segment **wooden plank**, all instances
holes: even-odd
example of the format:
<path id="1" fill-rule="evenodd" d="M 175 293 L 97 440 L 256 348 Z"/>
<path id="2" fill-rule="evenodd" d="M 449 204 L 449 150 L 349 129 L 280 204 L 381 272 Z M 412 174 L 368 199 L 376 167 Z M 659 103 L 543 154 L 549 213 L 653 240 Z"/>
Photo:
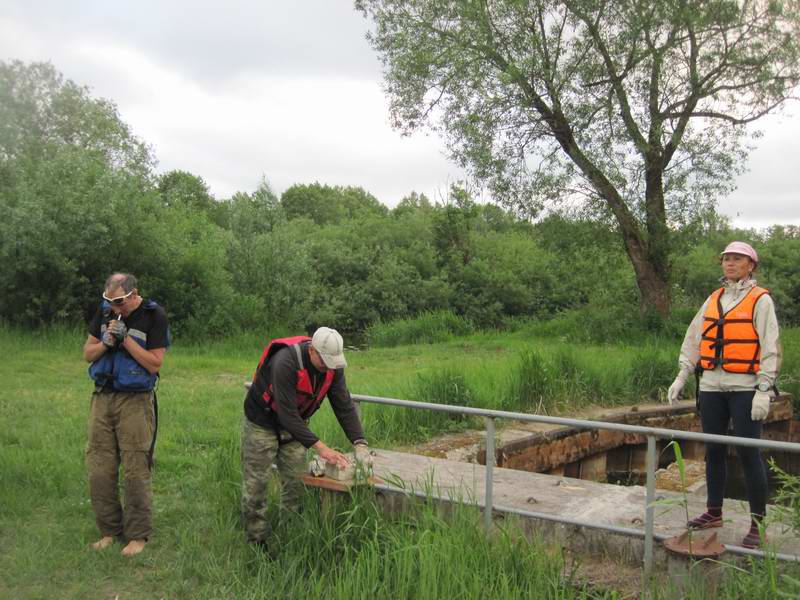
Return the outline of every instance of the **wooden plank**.
<path id="1" fill-rule="evenodd" d="M 374 485 L 384 483 L 376 477 L 369 477 L 366 482 L 362 479 L 356 480 L 355 478 L 350 480 L 337 480 L 326 476 L 316 477 L 310 474 L 306 474 L 301 477 L 303 484 L 309 487 L 314 487 L 326 490 L 338 492 L 348 492 L 354 487 L 365 485 Z"/>

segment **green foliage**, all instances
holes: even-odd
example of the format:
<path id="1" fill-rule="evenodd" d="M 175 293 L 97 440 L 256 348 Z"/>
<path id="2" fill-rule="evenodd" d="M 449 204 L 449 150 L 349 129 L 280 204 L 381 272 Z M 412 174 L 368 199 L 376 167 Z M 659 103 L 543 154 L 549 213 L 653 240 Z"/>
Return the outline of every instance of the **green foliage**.
<path id="1" fill-rule="evenodd" d="M 62 78 L 51 65 L 38 63 L 27 65 L 17 62 L 0 62 L 0 233 L 0 315 L 13 321 L 38 324 L 60 321 L 72 322 L 86 311 L 88 299 L 98 296 L 89 292 L 89 278 L 100 270 L 104 278 L 129 235 L 128 218 L 150 220 L 152 200 L 142 193 L 149 186 L 146 178 L 152 163 L 148 148 L 132 135 L 111 102 L 90 98 L 88 90 Z"/>
<path id="2" fill-rule="evenodd" d="M 433 215 L 434 240 L 441 265 L 448 269 L 456 269 L 469 263 L 472 257 L 472 238 L 479 212 L 479 208 L 470 197 L 466 190 L 454 185 L 450 192 L 450 201 L 439 208 Z"/>
<path id="3" fill-rule="evenodd" d="M 426 343 L 430 344 L 446 341 L 456 336 L 468 335 L 474 331 L 474 327 L 470 321 L 457 315 L 451 311 L 436 311 L 434 312 L 425 312 L 413 318 L 395 320 L 388 323 L 378 322 L 369 326 L 366 331 L 366 338 L 370 346 L 381 347 Z"/>
<path id="4" fill-rule="evenodd" d="M 631 389 L 652 401 L 663 400 L 665 391 L 674 380 L 676 368 L 676 358 L 673 354 L 665 352 L 656 346 L 649 346 L 639 349 L 632 361 L 629 377 Z M 690 392 L 691 385 L 687 385 L 687 392 Z"/>
<path id="5" fill-rule="evenodd" d="M 182 206 L 190 210 L 205 211 L 212 211 L 214 207 L 214 200 L 207 185 L 202 178 L 187 172 L 178 170 L 174 170 L 158 176 L 157 189 L 161 199 L 165 206 L 172 207 Z"/>
<path id="6" fill-rule="evenodd" d="M 154 176 L 149 151 L 120 120 L 113 104 L 64 79 L 49 65 L 0 64 L 0 164 L 0 318 L 26 326 L 84 322 L 97 308 L 101 283 L 111 271 L 126 270 L 138 275 L 143 292 L 165 305 L 176 334 L 203 337 L 247 330 L 298 332 L 323 324 L 342 329 L 350 343 L 359 343 L 367 330 L 374 344 L 395 344 L 415 340 L 440 340 L 481 328 L 528 328 L 528 320 L 537 318 L 536 332 L 581 344 L 680 338 L 695 311 L 718 283 L 718 253 L 731 238 L 752 241 L 763 255 L 758 281 L 770 288 L 782 325 L 800 322 L 800 284 L 795 263 L 800 235 L 796 227 L 776 227 L 763 233 L 734 230 L 711 211 L 688 216 L 674 234 L 672 294 L 678 303 L 669 318 L 641 310 L 634 273 L 616 231 L 606 222 L 552 215 L 534 224 L 520 217 L 525 211 L 477 203 L 463 184 L 452 185 L 445 203 L 432 203 L 423 195 L 411 193 L 391 212 L 363 189 L 315 184 L 291 186 L 279 199 L 263 178 L 255 190 L 216 201 L 201 177 L 180 170 Z"/>
<path id="7" fill-rule="evenodd" d="M 139 177 L 147 176 L 154 162 L 147 146 L 133 136 L 128 127 L 120 118 L 115 104 L 107 100 L 91 98 L 88 89 L 62 77 L 50 63 L 0 62 L 0 189 L 12 188 L 22 183 L 29 170 L 37 170 L 39 161 L 45 161 L 66 148 L 78 150 L 84 160 L 108 166 L 112 170 Z"/>
<path id="8" fill-rule="evenodd" d="M 552 407 L 549 407 L 553 386 L 551 369 L 539 352 L 530 350 L 521 352 L 516 367 L 512 373 L 510 391 L 504 404 L 503 408 L 510 411 L 529 412 L 540 414 L 547 414 Z"/>
<path id="9" fill-rule="evenodd" d="M 0 531 L 25 531 L 26 535 L 3 536 L 0 552 L 3 567 L 0 596 L 15 598 L 82 598 L 104 596 L 170 598 L 293 598 L 346 599 L 370 597 L 416 598 L 422 585 L 434 597 L 444 597 L 459 589 L 465 597 L 530 598 L 545 590 L 551 599 L 587 598 L 575 581 L 562 577 L 563 558 L 559 550 L 517 535 L 515 525 L 500 525 L 495 536 L 484 535 L 476 508 L 456 506 L 444 514 L 426 501 L 399 515 L 384 514 L 371 494 L 357 493 L 329 504 L 327 512 L 320 510 L 320 499 L 311 494 L 303 514 L 293 521 L 275 512 L 268 557 L 245 543 L 239 520 L 240 484 L 237 430 L 241 421 L 242 379 L 258 359 L 258 349 L 246 357 L 227 352 L 237 346 L 174 347 L 168 355 L 160 390 L 161 422 L 154 475 L 155 537 L 145 553 L 131 561 L 119 555 L 119 545 L 101 554 L 84 550 L 97 534 L 88 500 L 83 452 L 86 441 L 86 403 L 92 387 L 76 351 L 83 339 L 83 331 L 51 330 L 37 333 L 0 327 L 0 350 L 7 359 L 0 366 L 6 394 L 0 396 L 0 469 L 4 476 L 0 492 Z"/>
<path id="10" fill-rule="evenodd" d="M 800 226 L 775 226 L 769 230 L 759 251 L 759 258 L 763 267 L 756 273 L 762 283 L 769 288 L 776 305 L 776 310 L 781 323 L 800 323 L 800 270 L 798 266 L 798 256 L 800 256 Z"/>
<path id="11" fill-rule="evenodd" d="M 398 441 L 417 441 L 427 439 L 435 432 L 451 432 L 460 431 L 475 425 L 475 420 L 459 414 L 420 409 L 393 407 L 382 407 L 386 409 L 372 414 L 366 421 L 370 429 L 376 436 Z M 476 393 L 462 372 L 449 367 L 437 371 L 421 373 L 416 378 L 411 395 L 417 401 L 449 405 L 474 406 L 478 402 Z"/>
<path id="12" fill-rule="evenodd" d="M 391 212 L 392 216 L 398 218 L 410 214 L 414 214 L 420 212 L 430 213 L 433 209 L 433 205 L 425 194 L 420 194 L 412 192 L 399 202 Z"/>
<path id="13" fill-rule="evenodd" d="M 213 221 L 220 226 L 233 232 L 238 240 L 247 240 L 255 236 L 268 233 L 285 224 L 286 216 L 277 197 L 266 180 L 262 180 L 253 193 L 237 192 L 229 199 L 218 202 L 214 208 L 212 215 Z"/>
<path id="14" fill-rule="evenodd" d="M 161 423 L 154 476 L 155 538 L 141 558 L 130 560 L 119 556 L 119 546 L 102 554 L 78 550 L 97 538 L 87 499 L 83 450 L 86 442 L 85 403 L 92 388 L 77 352 L 84 331 L 53 328 L 35 332 L 0 326 L 0 375 L 7 386 L 0 400 L 1 531 L 25 531 L 26 535 L 4 536 L 0 551 L 4 570 L 0 586 L 7 597 L 87 598 L 99 595 L 211 598 L 261 598 L 265 595 L 293 598 L 419 597 L 422 584 L 436 597 L 451 597 L 456 589 L 466 597 L 527 598 L 599 598 L 565 573 L 561 552 L 520 536 L 520 525 L 510 518 L 487 537 L 479 526 L 480 516 L 472 507 L 455 507 L 442 513 L 430 502 L 421 502 L 400 515 L 382 514 L 366 495 L 358 493 L 328 505 L 329 513 L 320 512 L 319 499 L 312 495 L 298 521 L 287 521 L 275 515 L 267 557 L 244 544 L 239 517 L 238 429 L 241 421 L 242 381 L 248 378 L 259 356 L 261 340 L 246 335 L 228 342 L 186 346 L 179 340 L 167 356 L 160 389 Z M 496 381 L 505 382 L 514 359 L 497 347 L 530 353 L 530 334 L 476 335 L 461 343 L 350 353 L 348 376 L 353 391 L 408 398 L 404 386 L 418 361 L 433 368 L 457 363 L 460 369 L 440 378 L 427 377 L 414 381 L 417 399 L 438 401 L 451 396 L 460 404 L 487 405 L 489 394 L 477 386 L 490 371 L 500 373 Z M 797 592 L 798 565 L 781 564 L 769 557 L 725 570 L 715 598 L 779 598 Z M 400 436 L 403 416 L 383 406 L 363 406 L 370 443 L 377 447 L 438 431 L 426 425 Z M 637 350 L 617 347 L 586 347 L 574 358 L 580 368 L 622 372 Z M 340 428 L 330 410 L 315 416 L 311 426 L 327 443 Z M 555 344 L 537 339 L 539 359 L 532 360 L 528 373 L 544 368 Z M 705 586 L 685 590 L 681 598 L 708 598 Z M 669 598 L 665 585 L 642 591 L 649 598 Z M 462 423 L 441 417 L 445 429 L 461 427 Z M 126 573 L 125 577 L 109 579 L 109 569 Z M 385 424 L 379 432 L 375 415 L 384 415 Z M 787 335 L 798 339 L 797 329 Z"/>
<path id="15" fill-rule="evenodd" d="M 644 310 L 655 310 L 666 318 L 670 305 L 671 223 L 686 223 L 688 215 L 704 216 L 716 198 L 729 191 L 745 157 L 745 124 L 756 119 L 792 97 L 800 78 L 800 16 L 794 3 L 748 3 L 740 5 L 697 4 L 688 9 L 683 1 L 665 0 L 644 13 L 638 3 L 554 2 L 482 2 L 357 0 L 356 7 L 374 24 L 369 39 L 382 60 L 393 120 L 406 133 L 428 127 L 445 136 L 452 158 L 489 186 L 494 197 L 521 214 L 537 215 L 545 205 L 560 211 L 565 204 L 615 225 L 615 233 L 627 248 Z M 464 243 L 469 222 L 451 220 L 440 236 L 454 259 L 467 260 Z M 742 43 L 728 43 L 732 35 Z"/>
<path id="16" fill-rule="evenodd" d="M 430 373 L 418 375 L 414 397 L 420 401 L 446 405 L 474 406 L 476 399 L 475 393 L 467 382 L 463 373 L 452 369 L 445 369 Z M 404 425 L 412 438 L 420 439 L 428 436 L 430 431 L 458 431 L 474 424 L 472 419 L 463 415 L 450 413 L 424 410 L 405 409 Z"/>
<path id="17" fill-rule="evenodd" d="M 344 187 L 338 186 L 334 187 L 316 183 L 308 185 L 294 184 L 281 195 L 281 205 L 286 214 L 288 219 L 304 218 L 312 221 L 318 225 L 338 224 L 344 221 L 368 215 L 386 215 L 389 211 L 376 198 L 361 188 L 352 186 Z"/>
<path id="18" fill-rule="evenodd" d="M 783 470 L 775 463 L 774 459 L 769 459 L 769 466 L 778 480 L 777 490 L 772 501 L 777 506 L 771 511 L 769 520 L 790 527 L 795 534 L 800 535 L 800 477 L 790 474 Z"/>

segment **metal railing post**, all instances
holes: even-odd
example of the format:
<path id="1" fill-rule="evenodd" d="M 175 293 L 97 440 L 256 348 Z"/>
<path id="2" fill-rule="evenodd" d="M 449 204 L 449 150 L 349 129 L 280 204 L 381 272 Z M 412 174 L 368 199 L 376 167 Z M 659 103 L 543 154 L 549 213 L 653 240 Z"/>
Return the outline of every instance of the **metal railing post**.
<path id="1" fill-rule="evenodd" d="M 644 570 L 645 578 L 652 573 L 653 559 L 654 518 L 655 484 L 656 456 L 656 438 L 648 434 L 647 439 L 646 470 L 646 496 L 645 519 L 644 558 Z"/>
<path id="2" fill-rule="evenodd" d="M 489 531 L 492 524 L 493 502 L 493 470 L 496 463 L 495 454 L 495 420 L 491 417 L 485 418 L 486 428 L 485 478 L 484 518 L 485 529 Z"/>

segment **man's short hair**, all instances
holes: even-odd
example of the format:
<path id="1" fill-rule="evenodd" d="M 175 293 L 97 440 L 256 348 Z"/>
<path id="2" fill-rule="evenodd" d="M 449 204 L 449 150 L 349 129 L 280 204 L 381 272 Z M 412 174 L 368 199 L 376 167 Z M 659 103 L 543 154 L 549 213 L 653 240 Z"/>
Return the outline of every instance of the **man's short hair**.
<path id="1" fill-rule="evenodd" d="M 130 292 L 138 287 L 137 279 L 133 274 L 117 272 L 111 274 L 106 280 L 104 289 L 107 290 L 115 289 L 120 286 L 126 294 Z"/>

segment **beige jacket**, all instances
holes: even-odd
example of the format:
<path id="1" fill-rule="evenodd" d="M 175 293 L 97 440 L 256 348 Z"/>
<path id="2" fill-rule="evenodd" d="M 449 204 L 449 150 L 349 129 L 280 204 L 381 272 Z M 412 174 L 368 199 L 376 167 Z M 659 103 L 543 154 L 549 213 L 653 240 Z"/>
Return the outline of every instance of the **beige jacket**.
<path id="1" fill-rule="evenodd" d="M 769 295 L 763 295 L 756 303 L 754 309 L 754 326 L 761 344 L 760 371 L 756 374 L 725 372 L 721 366 L 703 372 L 699 390 L 713 392 L 746 391 L 753 390 L 761 381 L 773 386 L 780 368 L 780 353 L 779 330 L 773 300 Z M 692 373 L 699 360 L 701 337 L 704 325 L 704 316 L 710 297 L 703 304 L 693 319 L 686 333 L 681 349 L 678 367 L 688 375 Z M 721 297 L 722 310 L 726 312 L 742 300 L 748 290 L 757 285 L 753 278 L 737 282 L 722 280 L 725 290 Z"/>

